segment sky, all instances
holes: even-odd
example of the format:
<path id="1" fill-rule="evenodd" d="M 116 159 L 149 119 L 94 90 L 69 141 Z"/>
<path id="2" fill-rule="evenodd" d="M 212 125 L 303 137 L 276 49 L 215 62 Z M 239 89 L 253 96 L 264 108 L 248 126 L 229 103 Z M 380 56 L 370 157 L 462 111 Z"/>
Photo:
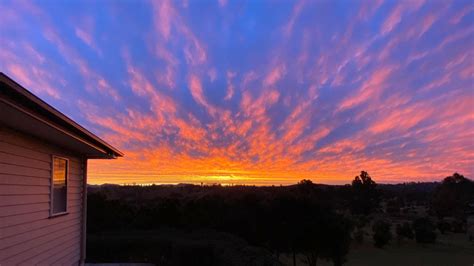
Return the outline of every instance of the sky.
<path id="1" fill-rule="evenodd" d="M 318 183 L 341 184 L 350 182 L 361 170 L 366 170 L 379 183 L 439 180 L 457 171 L 472 179 L 474 171 L 474 2 L 465 0 L 445 1 L 351 1 L 259 0 L 91 1 L 24 1 L 0 0 L 0 70 L 62 112 L 125 153 L 125 157 L 114 160 L 90 160 L 89 184 L 205 183 L 271 185 L 290 184 L 306 178 Z"/>

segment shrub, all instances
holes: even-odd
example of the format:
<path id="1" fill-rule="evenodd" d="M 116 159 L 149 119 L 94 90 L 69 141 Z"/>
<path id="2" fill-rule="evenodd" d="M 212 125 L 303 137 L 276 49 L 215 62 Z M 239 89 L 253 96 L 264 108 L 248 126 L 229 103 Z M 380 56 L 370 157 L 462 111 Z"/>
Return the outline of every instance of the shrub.
<path id="1" fill-rule="evenodd" d="M 455 233 L 465 233 L 467 228 L 466 229 L 466 225 L 464 221 L 457 219 L 451 223 L 451 230 Z"/>
<path id="2" fill-rule="evenodd" d="M 441 233 L 442 234 L 446 234 L 444 233 L 448 231 L 452 228 L 451 227 L 449 223 L 445 221 L 440 221 L 437 223 L 437 227 L 438 229 Z"/>
<path id="3" fill-rule="evenodd" d="M 360 244 L 364 242 L 364 238 L 365 232 L 362 228 L 359 228 L 355 230 L 354 234 L 354 238 L 356 242 Z"/>
<path id="4" fill-rule="evenodd" d="M 413 228 L 415 232 L 415 236 L 417 243 L 434 243 L 436 240 L 437 234 L 436 236 L 435 230 L 436 228 L 434 224 L 429 218 L 424 217 L 416 219 L 413 223 Z"/>
<path id="5" fill-rule="evenodd" d="M 376 247 L 381 248 L 387 244 L 389 243 L 392 238 L 392 234 L 390 229 L 392 225 L 388 222 L 384 220 L 378 220 L 373 224 L 372 229 L 373 233 L 374 245 Z"/>
<path id="6" fill-rule="evenodd" d="M 402 224 L 397 224 L 396 231 L 397 236 L 401 239 L 405 238 L 412 239 L 414 238 L 414 234 L 412 229 L 409 223 L 407 222 L 406 222 Z"/>

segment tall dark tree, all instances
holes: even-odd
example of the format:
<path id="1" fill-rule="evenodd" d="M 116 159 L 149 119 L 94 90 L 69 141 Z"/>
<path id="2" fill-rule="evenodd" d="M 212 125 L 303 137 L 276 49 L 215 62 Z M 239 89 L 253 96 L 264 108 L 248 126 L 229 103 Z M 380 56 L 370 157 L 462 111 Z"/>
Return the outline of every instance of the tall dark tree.
<path id="1" fill-rule="evenodd" d="M 377 186 L 376 182 L 372 180 L 369 174 L 365 171 L 361 171 L 360 175 L 355 177 L 352 183 L 352 190 L 351 209 L 353 213 L 358 214 L 368 215 L 378 207 L 379 201 L 379 193 L 376 188 Z"/>
<path id="2" fill-rule="evenodd" d="M 327 257 L 333 261 L 333 266 L 342 266 L 345 261 L 346 261 L 346 257 L 349 252 L 351 241 L 351 236 L 350 234 L 353 229 L 353 225 L 350 220 L 341 216 L 337 215 L 336 216 L 332 216 L 332 218 L 329 222 L 329 230 L 328 230 L 330 237 L 325 241 L 329 247 L 329 252 Z"/>
<path id="3" fill-rule="evenodd" d="M 350 220 L 343 216 L 338 214 L 318 211 L 320 212 L 314 212 L 315 216 L 308 216 L 311 222 L 306 221 L 301 223 L 300 228 L 303 233 L 300 238 L 301 250 L 306 255 L 306 261 L 309 266 L 316 266 L 319 259 L 331 260 L 335 266 L 341 266 L 346 260 L 346 255 L 348 254 L 351 241 L 351 237 L 350 232 L 352 231 L 353 225 Z"/>
<path id="4" fill-rule="evenodd" d="M 474 200 L 474 182 L 455 172 L 453 175 L 445 178 L 435 191 L 432 201 L 432 208 L 439 217 L 451 216 L 459 218 L 464 218 L 468 203 Z"/>

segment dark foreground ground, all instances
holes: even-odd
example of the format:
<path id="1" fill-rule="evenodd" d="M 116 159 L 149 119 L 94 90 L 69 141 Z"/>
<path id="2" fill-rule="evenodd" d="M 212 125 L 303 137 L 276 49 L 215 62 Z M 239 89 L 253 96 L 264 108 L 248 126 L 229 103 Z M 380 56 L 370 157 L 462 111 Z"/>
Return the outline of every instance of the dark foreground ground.
<path id="1" fill-rule="evenodd" d="M 400 245 L 395 243 L 383 249 L 376 248 L 370 243 L 359 245 L 354 245 L 349 252 L 347 262 L 343 265 L 352 266 L 377 266 L 381 265 L 388 266 L 409 266 L 413 265 L 422 266 L 437 266 L 460 265 L 466 265 L 470 266 L 474 264 L 474 243 L 467 241 L 465 234 L 448 234 L 439 237 L 438 242 L 433 244 L 419 245 L 413 241 L 405 242 Z M 290 257 L 285 257 L 284 265 L 292 265 L 292 261 Z M 320 261 L 317 265 L 333 265 L 332 262 L 324 261 Z M 307 265 L 302 257 L 299 257 L 301 264 L 297 265 Z"/>
<path id="2" fill-rule="evenodd" d="M 152 261 L 156 264 L 163 265 L 278 265 L 278 261 L 268 252 L 261 248 L 249 246 L 246 242 L 231 235 L 212 232 L 178 232 L 174 230 L 162 230 L 153 232 L 113 233 L 89 236 L 87 246 L 88 261 L 93 263 L 132 262 L 139 262 L 144 263 Z M 437 265 L 474 265 L 474 242 L 469 242 L 464 234 L 449 233 L 439 236 L 437 243 L 420 245 L 412 241 L 406 240 L 401 243 L 396 242 L 382 249 L 375 248 L 371 242 L 360 244 L 353 244 L 344 265 L 353 266 L 406 265 L 432 266 Z M 280 256 L 280 265 L 293 265 L 292 255 L 286 254 Z M 300 254 L 297 258 L 297 265 L 308 265 L 305 261 L 305 257 Z M 331 261 L 320 260 L 317 265 L 334 265 Z"/>
<path id="3" fill-rule="evenodd" d="M 88 262 L 152 262 L 158 265 L 272 265 L 278 264 L 277 260 L 265 249 L 249 245 L 243 240 L 230 234 L 207 231 L 187 232 L 171 229 L 162 229 L 154 231 L 130 232 L 124 233 L 116 232 L 97 235 L 88 235 L 87 252 Z"/>
<path id="4" fill-rule="evenodd" d="M 345 265 L 474 265 L 474 186 L 474 182 L 458 174 L 445 178 L 441 183 L 413 183 L 393 185 L 377 185 L 365 171 L 348 186 L 331 186 L 315 184 L 308 180 L 303 180 L 296 185 L 284 187 L 262 187 L 242 186 L 230 187 L 185 185 L 171 186 L 129 187 L 113 186 L 91 187 L 88 192 L 88 212 L 87 263 L 150 263 L 163 266 L 196 265 L 215 266 L 326 265 L 340 266 Z"/>

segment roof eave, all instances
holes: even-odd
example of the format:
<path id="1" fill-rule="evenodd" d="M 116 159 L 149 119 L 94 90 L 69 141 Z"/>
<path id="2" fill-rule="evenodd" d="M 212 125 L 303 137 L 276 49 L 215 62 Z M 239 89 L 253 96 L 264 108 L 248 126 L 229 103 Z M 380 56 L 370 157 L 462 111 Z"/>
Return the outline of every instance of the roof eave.
<path id="1" fill-rule="evenodd" d="M 0 71 L 0 80 L 6 84 L 12 89 L 16 92 L 46 111 L 51 115 L 62 121 L 77 130 L 79 133 L 84 135 L 91 139 L 97 143 L 91 143 L 82 136 L 77 136 L 77 134 L 68 133 L 73 137 L 78 138 L 82 138 L 84 143 L 96 149 L 106 156 L 94 156 L 94 158 L 111 158 L 109 159 L 125 156 L 122 152 L 117 149 L 89 131 L 56 109 L 33 94 L 16 82 Z M 25 113 L 37 119 L 41 120 L 46 123 L 48 122 L 44 120 L 28 111 L 16 106 L 16 108 Z M 64 131 L 68 134 L 67 130 L 56 126 L 49 123 L 49 125 L 55 127 L 59 130 Z"/>

